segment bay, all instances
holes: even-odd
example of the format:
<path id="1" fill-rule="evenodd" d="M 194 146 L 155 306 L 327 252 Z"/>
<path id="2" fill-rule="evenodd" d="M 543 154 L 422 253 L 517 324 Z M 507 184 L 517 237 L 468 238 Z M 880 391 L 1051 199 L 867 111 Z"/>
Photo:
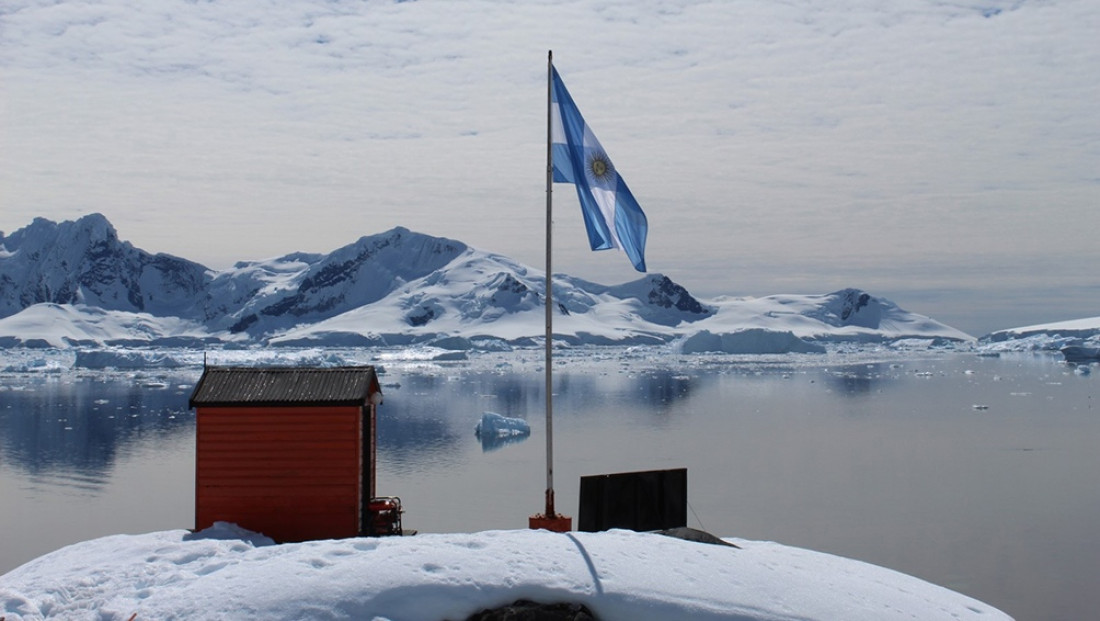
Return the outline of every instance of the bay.
<path id="1" fill-rule="evenodd" d="M 688 468 L 689 525 L 723 536 L 774 541 L 855 558 L 908 573 L 983 600 L 1021 619 L 1087 619 L 1100 604 L 1093 582 L 1100 573 L 1100 489 L 1095 483 L 1100 467 L 1097 375 L 1048 355 L 978 356 L 968 352 L 866 351 L 800 356 L 684 356 L 650 349 L 580 348 L 555 354 L 554 447 L 557 509 L 576 518 L 579 478 L 584 475 L 681 467 Z M 194 417 L 186 402 L 201 368 L 172 371 L 96 372 L 60 369 L 0 374 L 0 573 L 66 544 L 109 534 L 194 527 Z M 361 351 L 344 357 L 379 366 L 385 402 L 379 409 L 378 493 L 403 498 L 405 526 L 425 533 L 524 528 L 529 515 L 542 511 L 545 482 L 544 390 L 541 351 L 471 353 L 467 360 L 435 361 L 403 351 Z M 485 410 L 528 420 L 533 431 L 528 440 L 485 446 L 472 431 Z"/>

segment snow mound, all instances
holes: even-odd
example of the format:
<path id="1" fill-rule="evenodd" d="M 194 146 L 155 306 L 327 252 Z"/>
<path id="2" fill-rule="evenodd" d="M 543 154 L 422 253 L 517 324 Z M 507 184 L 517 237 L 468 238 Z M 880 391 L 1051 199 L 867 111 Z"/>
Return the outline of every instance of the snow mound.
<path id="1" fill-rule="evenodd" d="M 660 535 L 625 531 L 557 533 L 527 530 L 382 538 L 359 538 L 261 546 L 247 532 L 238 540 L 225 525 L 211 536 L 196 537 L 183 530 L 107 537 L 69 546 L 28 563 L 0 577 L 0 604 L 6 621 L 38 620 L 46 617 L 116 619 L 283 619 L 338 618 L 410 620 L 417 619 L 459 619 L 522 599 L 543 602 L 577 602 L 585 605 L 601 620 L 808 620 L 887 621 L 896 619 L 1001 621 L 1010 617 L 982 602 L 897 572 L 852 560 L 768 542 L 732 540 L 739 548 L 698 543 Z"/>
<path id="2" fill-rule="evenodd" d="M 256 547 L 275 545 L 275 541 L 261 533 L 257 533 L 244 528 L 236 524 L 217 520 L 211 527 L 183 536 L 185 541 L 211 540 L 239 540 Z"/>

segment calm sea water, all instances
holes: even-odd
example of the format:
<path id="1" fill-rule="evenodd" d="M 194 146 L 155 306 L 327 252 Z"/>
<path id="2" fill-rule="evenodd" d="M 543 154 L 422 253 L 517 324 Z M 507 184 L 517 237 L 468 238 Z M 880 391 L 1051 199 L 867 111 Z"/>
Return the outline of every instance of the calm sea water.
<path id="1" fill-rule="evenodd" d="M 797 357 L 656 357 L 645 350 L 564 351 L 555 361 L 555 483 L 558 511 L 576 516 L 579 477 L 592 474 L 681 467 L 688 468 L 689 525 L 723 536 L 775 541 L 850 557 L 896 569 L 981 599 L 1021 619 L 1085 619 L 1100 611 L 1100 487 L 1096 483 L 1100 468 L 1100 369 L 1086 374 L 1051 356 L 982 357 L 965 353 L 863 353 Z M 195 417 L 186 403 L 199 369 L 168 374 L 8 373 L 0 379 L 0 573 L 66 544 L 108 534 L 193 527 Z M 466 361 L 435 363 L 365 352 L 359 358 L 381 368 L 385 402 L 379 410 L 378 493 L 403 498 L 406 527 L 426 533 L 521 527 L 543 507 L 545 452 L 542 363 L 539 352 L 479 354 Z M 472 431 L 484 410 L 527 419 L 534 430 L 529 440 L 500 446 L 482 446 Z"/>

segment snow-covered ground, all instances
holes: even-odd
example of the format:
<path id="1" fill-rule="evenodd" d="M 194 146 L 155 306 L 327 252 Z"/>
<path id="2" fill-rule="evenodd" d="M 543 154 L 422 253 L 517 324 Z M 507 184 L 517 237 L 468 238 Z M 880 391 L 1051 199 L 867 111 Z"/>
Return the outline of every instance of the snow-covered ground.
<path id="1" fill-rule="evenodd" d="M 28 563 L 0 577 L 0 603 L 5 621 L 51 618 L 112 620 L 149 619 L 322 619 L 461 620 L 481 610 L 527 599 L 545 603 L 579 601 L 604 621 L 689 619 L 764 620 L 1000 620 L 1009 616 L 977 600 L 903 574 L 865 563 L 774 543 L 729 539 L 737 548 L 627 531 L 557 533 L 523 530 L 373 539 L 361 538 L 274 545 L 267 538 L 221 523 L 196 535 L 184 530 L 107 537 L 66 547 Z"/>

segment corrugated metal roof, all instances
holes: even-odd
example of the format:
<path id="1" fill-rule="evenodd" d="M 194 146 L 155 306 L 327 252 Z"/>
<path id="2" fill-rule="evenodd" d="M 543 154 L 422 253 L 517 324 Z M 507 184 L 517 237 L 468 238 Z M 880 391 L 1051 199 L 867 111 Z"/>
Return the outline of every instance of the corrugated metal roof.
<path id="1" fill-rule="evenodd" d="M 190 407 L 205 406 L 255 405 L 361 405 L 366 403 L 372 393 L 380 391 L 374 369 L 370 366 L 355 367 L 309 368 L 287 367 L 206 367 L 189 400 Z"/>

